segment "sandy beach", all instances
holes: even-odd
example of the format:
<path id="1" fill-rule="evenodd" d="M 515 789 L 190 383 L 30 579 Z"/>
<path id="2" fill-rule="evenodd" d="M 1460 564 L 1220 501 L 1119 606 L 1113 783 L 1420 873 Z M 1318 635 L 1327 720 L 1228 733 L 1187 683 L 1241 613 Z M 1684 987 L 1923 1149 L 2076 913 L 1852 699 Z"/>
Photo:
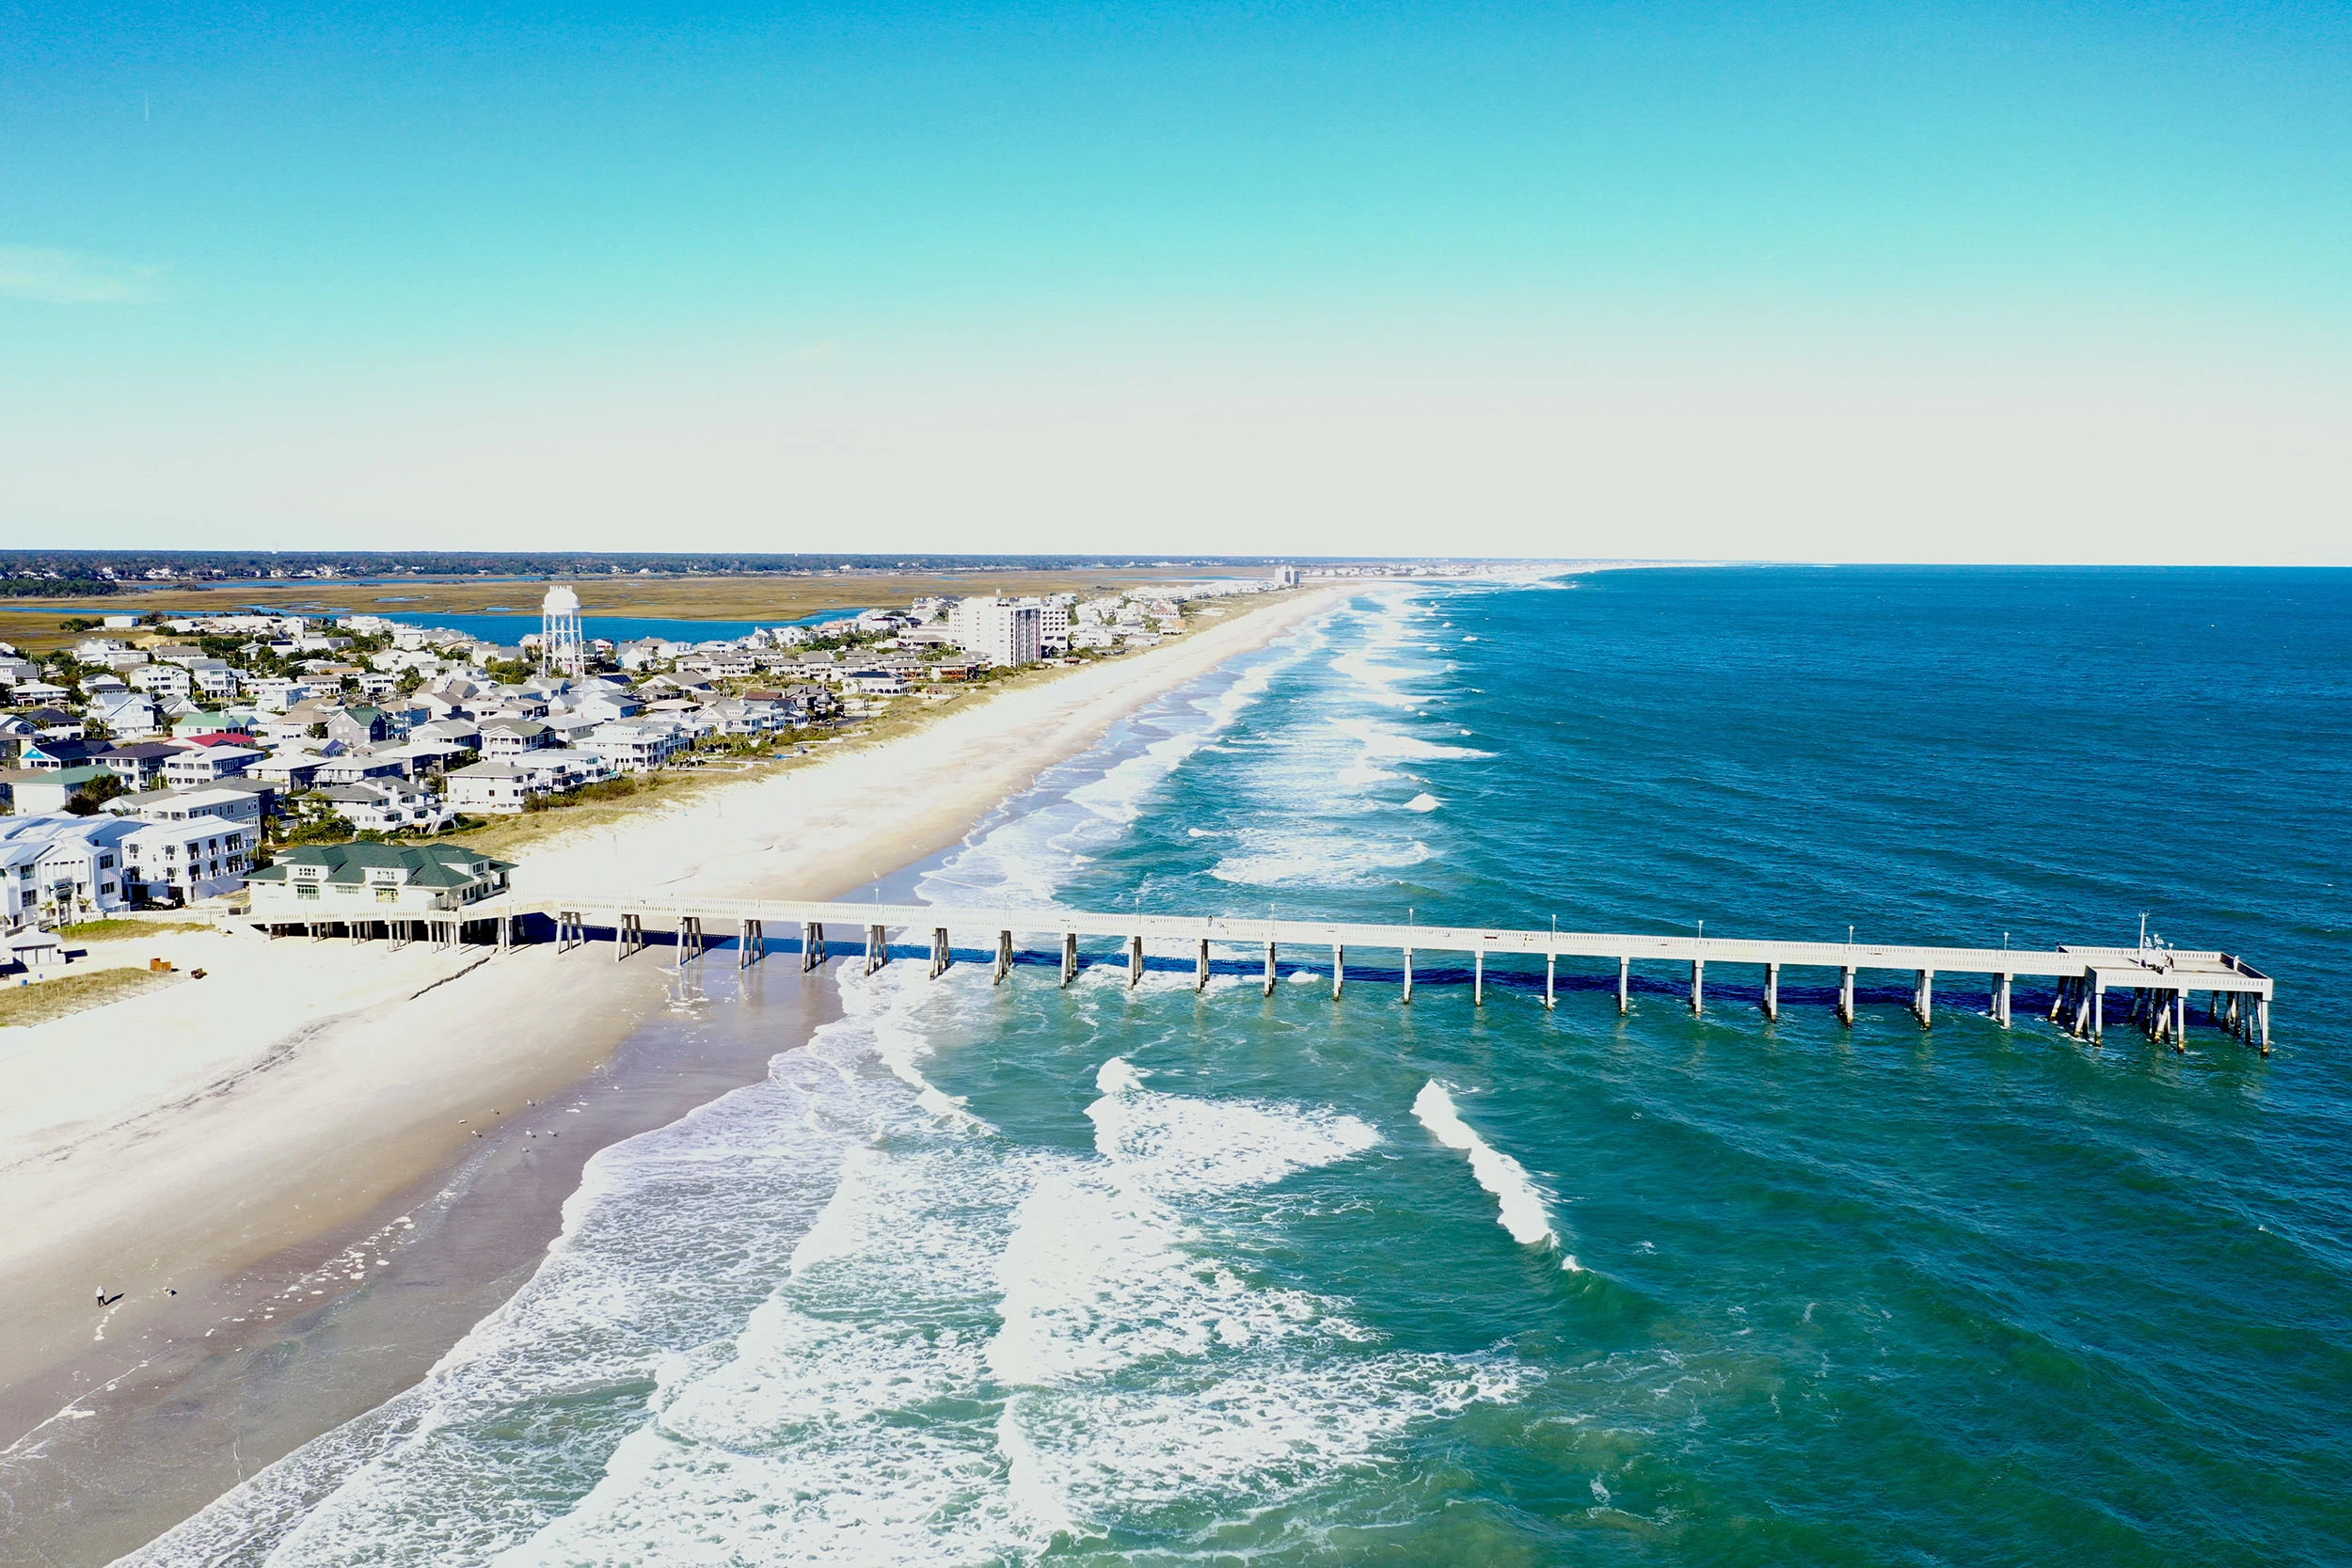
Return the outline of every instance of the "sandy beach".
<path id="1" fill-rule="evenodd" d="M 594 1148 L 663 1121 L 758 1073 L 785 1039 L 684 1038 L 664 1022 L 691 1009 L 657 955 L 628 964 L 538 946 L 506 954 L 175 931 L 111 945 L 92 958 L 207 971 L 102 1008 L 0 1034 L 9 1092 L 0 1117 L 0 1534 L 14 1560 L 103 1561 L 154 1534 L 264 1464 L 404 1387 L 520 1280 L 559 1226 L 561 1204 Z M 599 829 L 555 839 L 522 863 L 518 891 L 659 887 L 721 895 L 834 897 L 950 846 L 1043 768 L 1084 750 L 1136 707 L 1328 608 L 1342 593 L 1327 589 L 1244 610 L 1159 648 L 961 705 L 923 729 Z M 822 1018 L 828 986 L 795 990 L 796 1038 Z M 204 1419 L 171 1425 L 171 1412 L 201 1407 Z M 365 1356 L 317 1357 L 365 1340 Z"/>

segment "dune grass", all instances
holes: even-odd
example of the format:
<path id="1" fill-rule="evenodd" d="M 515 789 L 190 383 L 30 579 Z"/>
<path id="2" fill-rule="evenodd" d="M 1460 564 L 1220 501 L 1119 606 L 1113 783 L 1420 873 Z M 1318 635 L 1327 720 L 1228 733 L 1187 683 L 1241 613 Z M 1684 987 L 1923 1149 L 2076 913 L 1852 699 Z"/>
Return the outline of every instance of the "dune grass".
<path id="1" fill-rule="evenodd" d="M 172 981 L 173 976 L 143 970 L 111 969 L 75 974 L 70 974 L 32 984 L 9 984 L 0 990 L 0 1027 L 33 1025 L 119 1001 Z"/>

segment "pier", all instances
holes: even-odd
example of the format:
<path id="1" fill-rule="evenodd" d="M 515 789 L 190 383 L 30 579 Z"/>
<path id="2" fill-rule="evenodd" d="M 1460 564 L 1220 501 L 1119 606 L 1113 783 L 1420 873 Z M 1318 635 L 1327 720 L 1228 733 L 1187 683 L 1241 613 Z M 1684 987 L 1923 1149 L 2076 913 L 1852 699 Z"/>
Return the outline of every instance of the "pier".
<path id="1" fill-rule="evenodd" d="M 1272 994 L 1281 963 L 1328 970 L 1330 996 L 1344 995 L 1350 954 L 1397 954 L 1403 1004 L 1413 1002 L 1417 958 L 1468 957 L 1472 1005 L 1486 1006 L 1490 959 L 1542 962 L 1542 1006 L 1557 1006 L 1563 964 L 1613 966 L 1617 1011 L 1629 1011 L 1635 969 L 1667 967 L 1692 1013 L 1705 1013 L 1708 974 L 1752 974 L 1761 981 L 1761 1013 L 1777 1021 L 1789 971 L 1836 977 L 1836 1016 L 1850 1027 L 1855 1019 L 1858 976 L 1892 973 L 1910 977 L 1910 1008 L 1921 1028 L 1932 1028 L 1939 977 L 1950 991 L 1982 995 L 1984 1015 L 2004 1028 L 2011 1022 L 2014 983 L 2022 977 L 2053 985 L 2047 1019 L 2079 1039 L 2102 1041 L 2109 1022 L 2135 1024 L 2152 1038 L 2185 1051 L 2192 995 L 2202 993 L 2211 1024 L 2269 1053 L 2272 979 L 2238 957 L 2221 952 L 2065 944 L 2046 951 L 1468 927 L 1067 911 L 583 895 L 534 899 L 504 895 L 434 921 L 435 939 L 514 943 L 530 922 L 552 922 L 553 940 L 566 951 L 587 944 L 592 929 L 608 933 L 616 960 L 644 949 L 650 931 L 668 929 L 683 961 L 732 938 L 739 965 L 756 963 L 777 943 L 798 950 L 804 972 L 841 953 L 872 972 L 893 960 L 892 931 L 927 958 L 934 978 L 957 963 L 957 938 L 1004 984 L 1021 955 L 1050 955 L 1064 988 L 1082 971 L 1081 942 L 1114 941 L 1130 987 L 1156 955 L 1160 967 L 1190 968 L 1198 990 L 1206 987 L 1219 949 L 1228 974 L 1241 961 Z"/>

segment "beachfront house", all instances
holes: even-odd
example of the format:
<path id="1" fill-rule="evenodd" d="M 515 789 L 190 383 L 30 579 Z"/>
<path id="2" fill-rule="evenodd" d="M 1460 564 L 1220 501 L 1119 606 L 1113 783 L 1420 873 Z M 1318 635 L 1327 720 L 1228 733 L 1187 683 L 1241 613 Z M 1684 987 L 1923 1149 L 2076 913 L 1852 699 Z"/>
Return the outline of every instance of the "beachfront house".
<path id="1" fill-rule="evenodd" d="M 128 901 L 183 904 L 234 891 L 242 882 L 258 842 L 258 830 L 226 822 L 217 817 L 202 816 L 183 820 L 142 822 L 121 840 L 123 894 Z"/>
<path id="2" fill-rule="evenodd" d="M 248 876 L 251 918 L 270 925 L 415 918 L 457 910 L 505 890 L 512 865 L 463 846 L 443 844 L 401 845 L 360 842 L 337 846 L 303 846 L 284 851 L 273 864 Z"/>
<path id="3" fill-rule="evenodd" d="M 0 852 L 5 852 L 15 881 L 15 898 L 21 916 L 54 924 L 66 924 L 119 907 L 123 903 L 119 869 L 121 841 L 139 825 L 109 816 L 49 813 L 0 818 Z"/>
<path id="4" fill-rule="evenodd" d="M 320 788 L 312 799 L 327 813 L 342 818 L 357 832 L 433 833 L 446 829 L 457 815 L 438 796 L 397 780 L 373 779 L 358 783 Z"/>
<path id="5" fill-rule="evenodd" d="M 613 772 L 633 773 L 662 767 L 686 742 L 678 729 L 665 722 L 636 720 L 609 721 L 598 726 L 576 744 L 579 751 L 601 759 Z"/>
<path id="6" fill-rule="evenodd" d="M 448 804 L 462 814 L 514 815 L 526 810 L 532 798 L 564 792 L 606 776 L 611 770 L 599 756 L 566 751 L 537 751 L 516 759 L 486 759 L 445 774 Z"/>

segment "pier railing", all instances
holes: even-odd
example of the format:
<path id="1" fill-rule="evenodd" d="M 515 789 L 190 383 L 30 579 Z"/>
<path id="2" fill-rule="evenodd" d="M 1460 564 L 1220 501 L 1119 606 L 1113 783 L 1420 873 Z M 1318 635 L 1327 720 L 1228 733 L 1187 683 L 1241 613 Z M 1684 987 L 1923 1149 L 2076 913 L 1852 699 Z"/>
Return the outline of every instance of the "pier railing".
<path id="1" fill-rule="evenodd" d="M 1122 943 L 1129 984 L 1141 980 L 1149 948 L 1191 961 L 1199 987 L 1208 984 L 1216 949 L 1263 951 L 1264 986 L 1270 993 L 1285 949 L 1327 953 L 1333 996 L 1344 993 L 1349 951 L 1396 953 L 1404 1002 L 1412 1001 L 1418 955 L 1468 955 L 1473 1004 L 1485 1005 L 1490 958 L 1543 961 L 1543 1005 L 1556 1006 L 1561 961 L 1614 964 L 1618 1010 L 1629 1008 L 1634 965 L 1671 964 L 1687 971 L 1691 1009 L 1704 1011 L 1708 966 L 1760 970 L 1762 1012 L 1777 1019 L 1783 973 L 1790 969 L 1836 972 L 1839 1019 L 1853 1022 L 1857 976 L 1893 971 L 1912 975 L 1912 1010 L 1923 1026 L 1931 1025 L 1938 975 L 1979 975 L 1986 978 L 1987 1016 L 2004 1026 L 2011 1022 L 2012 982 L 2022 977 L 2056 982 L 2048 1017 L 2082 1038 L 2103 1038 L 2110 991 L 2129 994 L 2128 1017 L 2155 1038 L 2184 1045 L 2191 994 L 2203 992 L 2212 1022 L 2268 1052 L 2272 979 L 2235 955 L 2214 951 L 2064 945 L 2046 950 L 1545 930 L 1066 910 L 577 894 L 492 898 L 434 926 L 451 942 L 486 932 L 502 946 L 516 940 L 526 923 L 552 922 L 554 941 L 566 951 L 606 932 L 620 958 L 641 950 L 665 925 L 683 957 L 697 957 L 732 938 L 739 964 L 755 963 L 774 946 L 798 950 L 804 969 L 853 951 L 869 972 L 891 960 L 893 930 L 926 937 L 934 976 L 956 963 L 956 940 L 985 954 L 1001 984 L 1032 937 L 1052 935 L 1064 987 L 1081 972 L 1080 942 L 1111 939 Z"/>

